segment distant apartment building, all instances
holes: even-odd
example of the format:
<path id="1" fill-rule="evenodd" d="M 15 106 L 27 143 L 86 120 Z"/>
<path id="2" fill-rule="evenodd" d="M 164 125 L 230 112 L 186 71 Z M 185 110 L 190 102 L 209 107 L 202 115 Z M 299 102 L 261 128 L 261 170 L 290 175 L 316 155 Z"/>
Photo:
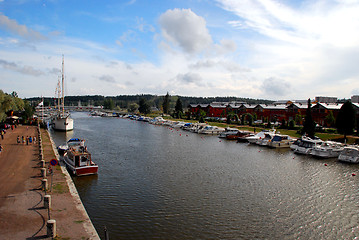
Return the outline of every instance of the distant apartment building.
<path id="1" fill-rule="evenodd" d="M 329 97 L 317 96 L 319 97 L 315 97 L 315 101 L 319 103 L 336 103 L 338 99 L 336 98 L 338 97 Z"/>
<path id="2" fill-rule="evenodd" d="M 359 95 L 353 95 L 351 98 L 351 102 L 354 103 L 359 103 Z"/>

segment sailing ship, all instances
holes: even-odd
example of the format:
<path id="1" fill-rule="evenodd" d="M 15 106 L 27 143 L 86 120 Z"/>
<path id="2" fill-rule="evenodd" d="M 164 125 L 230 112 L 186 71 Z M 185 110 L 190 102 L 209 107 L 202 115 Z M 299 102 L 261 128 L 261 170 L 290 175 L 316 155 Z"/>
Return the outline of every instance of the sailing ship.
<path id="1" fill-rule="evenodd" d="M 58 105 L 57 103 L 58 108 L 54 116 L 52 116 L 51 121 L 51 125 L 54 130 L 61 131 L 69 131 L 73 130 L 73 120 L 70 116 L 70 113 L 66 112 L 65 113 L 64 100 L 64 57 L 63 55 L 62 62 L 62 74 L 61 78 L 62 84 L 62 88 L 59 81 L 57 90 L 58 96 Z M 60 99 L 60 94 L 62 95 Z"/>

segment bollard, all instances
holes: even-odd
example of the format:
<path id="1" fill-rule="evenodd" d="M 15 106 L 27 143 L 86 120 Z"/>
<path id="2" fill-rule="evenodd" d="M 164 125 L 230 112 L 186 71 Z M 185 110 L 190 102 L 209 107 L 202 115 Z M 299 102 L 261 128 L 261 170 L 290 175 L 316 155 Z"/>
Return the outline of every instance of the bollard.
<path id="1" fill-rule="evenodd" d="M 47 223 L 47 236 L 53 238 L 56 236 L 56 220 L 48 220 Z"/>
<path id="2" fill-rule="evenodd" d="M 41 168 L 45 168 L 45 160 L 41 160 Z"/>
<path id="3" fill-rule="evenodd" d="M 41 168 L 41 176 L 44 178 L 46 178 L 46 168 Z"/>
<path id="4" fill-rule="evenodd" d="M 44 208 L 46 209 L 50 209 L 51 207 L 51 195 L 45 195 L 44 198 Z"/>
<path id="5" fill-rule="evenodd" d="M 42 179 L 42 188 L 43 190 L 47 190 L 47 179 Z"/>

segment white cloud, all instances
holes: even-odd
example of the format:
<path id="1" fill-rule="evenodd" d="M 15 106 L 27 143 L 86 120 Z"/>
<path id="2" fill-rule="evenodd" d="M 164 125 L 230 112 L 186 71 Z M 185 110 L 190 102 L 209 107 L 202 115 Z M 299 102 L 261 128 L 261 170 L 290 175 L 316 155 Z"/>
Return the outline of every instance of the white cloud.
<path id="1" fill-rule="evenodd" d="M 291 85 L 287 82 L 283 80 L 271 77 L 264 80 L 262 87 L 265 93 L 272 96 L 275 96 L 275 99 L 279 99 L 276 97 L 281 96 L 287 96 L 291 89 Z"/>
<path id="2" fill-rule="evenodd" d="M 31 40 L 44 40 L 47 38 L 40 33 L 31 29 L 30 29 L 24 25 L 22 25 L 18 24 L 16 20 L 13 20 L 2 14 L 0 14 L 0 27 L 11 32 L 12 33 Z"/>
<path id="3" fill-rule="evenodd" d="M 9 62 L 5 60 L 0 59 L 0 66 L 5 69 L 21 73 L 21 74 L 35 76 L 39 76 L 44 74 L 45 73 L 40 70 L 38 70 L 30 66 L 20 66 L 17 64 L 13 62 Z"/>
<path id="4" fill-rule="evenodd" d="M 166 40 L 178 46 L 188 53 L 197 53 L 203 51 L 204 49 L 212 44 L 212 39 L 206 27 L 206 23 L 205 19 L 197 15 L 189 9 L 176 9 L 172 10 L 168 10 L 163 14 L 159 17 L 159 22 L 161 26 L 163 34 Z"/>
<path id="5" fill-rule="evenodd" d="M 183 74 L 179 74 L 176 76 L 176 80 L 182 84 L 193 84 L 198 86 L 202 86 L 202 80 L 201 76 L 197 73 L 193 73 L 189 72 L 190 73 Z"/>

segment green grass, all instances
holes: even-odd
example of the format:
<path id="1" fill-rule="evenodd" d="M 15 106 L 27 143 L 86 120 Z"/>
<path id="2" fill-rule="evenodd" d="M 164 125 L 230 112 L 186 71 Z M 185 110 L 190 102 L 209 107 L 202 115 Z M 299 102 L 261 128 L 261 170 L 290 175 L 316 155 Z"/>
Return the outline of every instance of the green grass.
<path id="1" fill-rule="evenodd" d="M 62 194 L 68 192 L 68 189 L 66 183 L 60 182 L 61 183 L 57 183 L 53 185 L 52 190 L 55 193 Z"/>

